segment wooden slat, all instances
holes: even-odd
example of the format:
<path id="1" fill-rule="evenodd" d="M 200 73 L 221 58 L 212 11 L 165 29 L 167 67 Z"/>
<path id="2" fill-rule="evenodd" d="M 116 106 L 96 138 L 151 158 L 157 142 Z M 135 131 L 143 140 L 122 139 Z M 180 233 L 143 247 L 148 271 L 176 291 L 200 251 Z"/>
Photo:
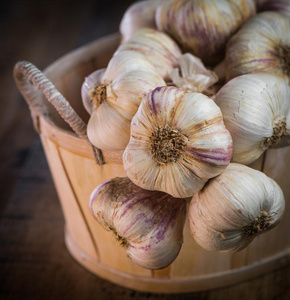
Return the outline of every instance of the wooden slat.
<path id="1" fill-rule="evenodd" d="M 66 227 L 69 232 L 69 234 L 73 240 L 78 242 L 81 248 L 85 250 L 86 252 L 97 260 L 98 258 L 98 250 L 95 245 L 88 229 L 87 223 L 78 204 L 78 200 L 71 183 L 67 174 L 66 170 L 63 165 L 59 150 L 56 145 L 47 139 L 41 138 L 42 142 L 54 181 L 59 197 L 63 211 L 66 222 Z"/>
<path id="2" fill-rule="evenodd" d="M 129 259 L 125 251 L 116 240 L 111 232 L 104 230 L 94 218 L 89 208 L 89 197 L 94 188 L 106 180 L 115 177 L 122 177 L 126 176 L 122 164 L 106 164 L 102 166 L 97 165 L 93 160 L 77 156 L 64 149 L 60 149 L 61 156 L 65 166 L 70 181 L 79 200 L 79 204 L 85 217 L 99 250 L 99 259 L 101 263 L 117 270 L 129 273 L 130 274 L 151 276 L 151 271 L 138 266 Z M 75 240 L 75 243 L 81 245 L 80 241 Z"/>

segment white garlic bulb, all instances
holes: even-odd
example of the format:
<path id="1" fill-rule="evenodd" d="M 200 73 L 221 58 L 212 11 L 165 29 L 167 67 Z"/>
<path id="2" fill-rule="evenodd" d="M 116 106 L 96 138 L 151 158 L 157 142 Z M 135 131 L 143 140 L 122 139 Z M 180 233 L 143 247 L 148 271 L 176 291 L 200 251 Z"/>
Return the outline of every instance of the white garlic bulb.
<path id="1" fill-rule="evenodd" d="M 219 79 L 216 73 L 207 69 L 199 58 L 194 56 L 190 53 L 186 53 L 179 57 L 179 68 L 175 68 L 170 71 L 169 74 L 171 78 L 174 85 L 188 91 L 197 92 L 201 93 L 201 92 L 205 91 L 219 80 Z"/>
<path id="2" fill-rule="evenodd" d="M 120 26 L 120 30 L 122 37 L 122 42 L 129 40 L 137 31 L 143 28 L 156 28 L 155 19 L 155 11 L 161 0 L 148 0 L 144 1 L 139 1 L 131 5 L 126 11 L 121 21 Z"/>
<path id="3" fill-rule="evenodd" d="M 227 45 L 226 56 L 226 74 L 227 80 L 242 74 L 257 72 L 272 72 L 287 77 L 290 81 L 290 21 L 289 17 L 284 16 L 276 12 L 263 12 L 248 20 L 236 34 L 232 37 Z"/>
<path id="4" fill-rule="evenodd" d="M 224 119 L 224 123 L 231 134 L 233 139 L 233 161 L 245 164 L 249 164 L 259 158 L 264 151 L 269 148 L 281 144 L 290 144 L 290 87 L 286 79 L 275 74 L 261 73 L 255 74 L 248 74 L 236 77 L 231 80 L 219 90 L 215 98 L 215 102 L 221 109 Z"/>
<path id="5" fill-rule="evenodd" d="M 112 231 L 116 238 L 124 248 L 129 257 L 136 263 L 142 267 L 150 269 L 160 269 L 168 266 L 174 261 L 178 254 L 182 245 L 183 239 L 183 229 L 186 216 L 186 201 L 183 199 L 176 199 L 164 193 L 155 191 L 147 191 L 140 188 L 135 185 L 127 178 L 114 178 L 103 183 L 96 188 L 91 195 L 90 202 L 90 207 L 97 221 L 106 229 Z"/>
<path id="6" fill-rule="evenodd" d="M 254 238 L 272 228 L 281 221 L 285 207 L 285 202 L 282 190 L 275 181 L 268 177 L 263 173 L 240 164 L 231 163 L 222 174 L 210 180 L 204 188 L 192 198 L 189 208 L 188 215 L 191 232 L 194 238 L 198 244 L 207 250 L 211 251 L 234 252 L 244 249 Z"/>
<path id="7" fill-rule="evenodd" d="M 255 4 L 253 0 L 238 0 L 234 1 L 226 0 L 163 0 L 156 10 L 156 23 L 159 30 L 166 32 L 173 36 L 183 47 L 185 52 L 190 52 L 202 59 L 205 64 L 214 64 L 220 61 L 224 54 L 226 44 L 231 36 L 247 19 L 255 14 Z"/>
<path id="8" fill-rule="evenodd" d="M 137 112 L 132 120 L 130 141 L 123 154 L 123 163 L 127 176 L 137 185 L 145 189 L 163 191 L 177 198 L 184 198 L 189 197 L 202 188 L 208 179 L 221 173 L 231 160 L 232 146 L 232 140 L 230 134 L 224 125 L 222 115 L 220 110 L 213 100 L 202 94 L 186 92 L 175 87 L 158 87 L 151 92 L 143 99 Z"/>
<path id="9" fill-rule="evenodd" d="M 111 59 L 103 76 L 102 84 L 99 83 L 99 76 L 95 77 L 96 84 L 89 88 L 87 95 L 92 97 L 93 111 L 89 120 L 87 130 L 88 137 L 91 143 L 98 148 L 109 150 L 123 150 L 126 146 L 130 137 L 130 126 L 131 120 L 136 112 L 143 97 L 156 87 L 167 85 L 164 81 L 156 72 L 151 64 L 146 60 L 144 56 L 134 51 L 122 51 Z M 94 82 L 94 78 L 90 78 L 90 84 Z"/>
<path id="10" fill-rule="evenodd" d="M 149 62 L 153 65 L 155 69 L 160 75 L 160 76 L 166 80 L 170 79 L 169 78 L 168 72 L 173 68 L 178 66 L 178 60 L 182 53 L 179 47 L 175 41 L 171 37 L 164 33 L 154 29 L 150 29 L 146 28 L 138 31 L 128 40 L 120 45 L 116 51 L 115 54 L 119 53 L 126 50 L 135 51 L 144 55 Z"/>
<path id="11" fill-rule="evenodd" d="M 95 71 L 85 78 L 81 88 L 81 95 L 83 104 L 87 112 L 91 115 L 94 109 L 94 105 L 93 100 L 95 98 L 96 94 L 96 86 L 102 86 L 103 82 L 103 80 L 106 70 L 107 69 L 103 68 Z"/>

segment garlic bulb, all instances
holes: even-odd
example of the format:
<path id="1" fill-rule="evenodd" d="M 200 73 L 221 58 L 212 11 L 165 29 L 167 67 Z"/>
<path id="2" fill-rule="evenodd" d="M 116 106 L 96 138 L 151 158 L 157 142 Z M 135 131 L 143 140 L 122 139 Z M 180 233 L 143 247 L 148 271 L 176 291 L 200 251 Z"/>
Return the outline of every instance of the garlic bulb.
<path id="1" fill-rule="evenodd" d="M 107 181 L 98 186 L 91 195 L 90 202 L 90 207 L 97 221 L 106 229 L 112 231 L 116 238 L 125 249 L 129 257 L 136 263 L 145 268 L 152 269 L 160 269 L 166 267 L 174 261 L 180 250 L 183 240 L 183 228 L 186 216 L 186 201 L 183 199 L 176 199 L 164 193 L 155 191 L 146 191 L 133 184 L 128 178 L 116 178 Z"/>
<path id="2" fill-rule="evenodd" d="M 281 221 L 285 207 L 285 202 L 282 190 L 276 182 L 261 172 L 250 168 L 240 164 L 231 163 L 222 174 L 215 178 L 210 180 L 204 188 L 192 198 L 189 208 L 188 216 L 191 232 L 194 238 L 198 244 L 207 250 L 211 251 L 234 252 L 244 249 L 258 235 L 267 231 L 275 226 Z"/>
<path id="3" fill-rule="evenodd" d="M 97 70 L 86 77 L 82 85 L 81 90 L 82 101 L 85 108 L 87 112 L 91 115 L 93 111 L 94 107 L 93 100 L 95 98 L 96 94 L 96 85 L 100 87 L 103 83 L 103 79 L 106 71 L 105 67 L 104 69 L 101 69 Z"/>
<path id="4" fill-rule="evenodd" d="M 129 40 L 137 31 L 143 28 L 156 28 L 155 19 L 155 13 L 156 9 L 160 2 L 160 0 L 149 0 L 145 1 L 140 1 L 132 4 L 126 11 L 121 21 L 120 26 L 120 30 L 122 37 L 122 42 Z"/>
<path id="5" fill-rule="evenodd" d="M 179 64 L 180 68 L 175 68 L 171 70 L 169 74 L 171 78 L 174 85 L 188 91 L 197 92 L 201 92 L 205 91 L 219 80 L 219 79 L 216 73 L 207 69 L 206 68 L 201 60 L 189 53 L 181 55 L 179 59 Z"/>
<path id="6" fill-rule="evenodd" d="M 245 164 L 249 164 L 254 161 L 267 149 L 281 143 L 290 143 L 290 87 L 285 79 L 274 74 L 261 73 L 255 74 L 247 74 L 235 78 L 230 81 L 220 89 L 215 98 L 215 102 L 221 109 L 226 127 L 231 133 L 233 140 L 233 161 Z"/>
<path id="7" fill-rule="evenodd" d="M 274 11 L 287 15 L 289 18 L 290 16 L 290 0 L 268 0 L 261 4 L 260 11 Z"/>
<path id="8" fill-rule="evenodd" d="M 231 36 L 247 19 L 255 14 L 255 5 L 253 0 L 238 0 L 234 1 L 226 0 L 163 0 L 156 10 L 156 23 L 159 30 L 166 32 L 173 36 L 183 47 L 185 52 L 190 52 L 202 59 L 205 64 L 213 64 L 219 62 L 222 58 L 224 54 L 226 44 Z"/>
<path id="9" fill-rule="evenodd" d="M 227 46 L 226 55 L 226 76 L 228 80 L 242 74 L 257 72 L 273 72 L 285 76 L 290 80 L 290 21 L 289 17 L 284 16 L 276 12 L 263 12 L 248 20 L 242 27 L 230 40 Z"/>
<path id="10" fill-rule="evenodd" d="M 87 130 L 88 138 L 93 145 L 101 149 L 112 150 L 123 150 L 126 146 L 129 140 L 130 134 L 130 126 L 131 120 L 136 112 L 141 101 L 144 96 L 156 87 L 166 85 L 164 81 L 156 72 L 151 64 L 146 60 L 144 56 L 133 51 L 122 51 L 111 59 L 103 76 L 102 84 L 100 85 L 98 76 L 95 77 L 96 84 L 91 86 L 87 95 L 92 98 L 93 107 L 93 111 L 89 120 Z M 94 78 L 90 78 L 92 83 Z"/>
<path id="11" fill-rule="evenodd" d="M 127 176 L 137 185 L 145 189 L 163 191 L 177 198 L 184 198 L 189 197 L 202 188 L 208 179 L 221 173 L 230 162 L 232 150 L 232 139 L 223 122 L 223 118 L 220 110 L 213 100 L 202 94 L 186 92 L 175 87 L 158 87 L 151 92 L 143 99 L 137 112 L 132 120 L 130 141 L 123 154 L 123 163 Z"/>
<path id="12" fill-rule="evenodd" d="M 135 51 L 144 55 L 149 62 L 154 66 L 155 70 L 159 73 L 161 77 L 167 80 L 169 79 L 167 72 L 178 65 L 178 58 L 182 55 L 181 51 L 175 41 L 171 37 L 164 33 L 154 29 L 150 29 L 146 28 L 140 30 L 136 33 L 128 40 L 124 43 L 119 46 L 115 53 L 116 54 L 126 50 Z"/>

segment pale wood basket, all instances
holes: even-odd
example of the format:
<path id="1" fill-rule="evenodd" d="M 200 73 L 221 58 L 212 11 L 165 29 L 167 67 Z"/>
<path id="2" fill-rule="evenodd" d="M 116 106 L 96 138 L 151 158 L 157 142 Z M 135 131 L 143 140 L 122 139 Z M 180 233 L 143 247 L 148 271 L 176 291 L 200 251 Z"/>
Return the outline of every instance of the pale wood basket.
<path id="1" fill-rule="evenodd" d="M 286 266 L 290 260 L 289 234 L 290 230 L 290 186 L 289 181 L 290 159 L 290 147 L 277 150 L 271 150 L 251 166 L 261 170 L 278 182 L 284 193 L 286 201 L 286 210 L 283 221 L 273 230 L 257 238 L 244 250 L 235 254 L 214 253 L 202 249 L 191 237 L 187 223 L 184 229 L 184 241 L 181 251 L 173 264 L 163 270 L 153 271 L 142 268 L 132 262 L 110 232 L 103 229 L 93 217 L 88 207 L 89 197 L 93 189 L 102 182 L 110 178 L 126 176 L 123 169 L 121 152 L 101 152 L 90 145 L 86 135 L 86 122 L 89 117 L 82 106 L 80 90 L 85 76 L 98 69 L 106 66 L 119 42 L 119 35 L 113 35 L 94 42 L 63 57 L 48 67 L 43 74 L 30 63 L 20 62 L 15 66 L 14 74 L 17 85 L 30 107 L 35 128 L 39 132 L 65 217 L 65 241 L 70 254 L 84 267 L 101 277 L 119 285 L 141 291 L 165 293 L 178 293 L 205 290 L 236 284 L 273 271 Z M 59 114 L 69 123 L 73 131 L 60 119 Z M 51 106 L 49 102 L 57 108 L 58 112 Z M 67 103 L 66 98 L 73 108 Z M 104 158 L 105 164 L 101 164 Z"/>

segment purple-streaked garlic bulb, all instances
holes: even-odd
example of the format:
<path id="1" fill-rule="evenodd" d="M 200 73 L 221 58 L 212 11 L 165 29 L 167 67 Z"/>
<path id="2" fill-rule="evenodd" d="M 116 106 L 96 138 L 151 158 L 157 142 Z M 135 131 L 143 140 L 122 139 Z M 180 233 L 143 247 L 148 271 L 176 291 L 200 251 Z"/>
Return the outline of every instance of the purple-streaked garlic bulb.
<path id="1" fill-rule="evenodd" d="M 156 28 L 155 17 L 155 12 L 161 0 L 147 0 L 145 1 L 139 1 L 131 5 L 126 11 L 121 21 L 120 26 L 120 30 L 122 37 L 122 42 L 126 42 L 128 40 L 139 30 L 143 28 Z"/>
<path id="2" fill-rule="evenodd" d="M 247 19 L 255 14 L 255 5 L 254 0 L 238 0 L 234 1 L 226 0 L 164 0 L 158 7 L 156 13 L 156 23 L 159 30 L 166 32 L 175 38 L 183 47 L 184 51 L 192 53 L 202 59 L 205 64 L 214 64 L 222 60 L 224 53 L 226 44 L 229 39 Z"/>
<path id="3" fill-rule="evenodd" d="M 154 29 L 145 28 L 138 31 L 128 40 L 119 46 L 115 53 L 116 54 L 120 53 L 120 52 L 129 50 L 138 52 L 145 56 L 148 61 L 154 66 L 155 70 L 159 73 L 161 77 L 168 81 L 169 77 L 168 72 L 173 68 L 178 67 L 178 60 L 182 53 L 179 47 L 175 41 L 167 34 Z"/>
<path id="4" fill-rule="evenodd" d="M 200 246 L 209 251 L 234 252 L 240 251 L 250 244 L 254 238 L 274 227 L 281 221 L 285 207 L 285 202 L 282 190 L 275 181 L 268 177 L 263 173 L 240 164 L 231 163 L 222 174 L 208 181 L 207 185 L 198 193 L 192 198 L 189 208 L 188 215 L 191 232 L 195 240 Z"/>
<path id="5" fill-rule="evenodd" d="M 100 73 L 96 72 L 90 75 L 86 80 L 83 86 L 83 102 L 94 105 L 88 110 L 92 112 L 88 123 L 87 132 L 89 140 L 95 147 L 106 150 L 123 150 L 129 141 L 130 135 L 130 126 L 131 120 L 138 108 L 141 101 L 150 91 L 159 86 L 165 86 L 166 84 L 150 63 L 146 59 L 143 55 L 133 51 L 122 51 L 113 57 L 110 61 L 106 69 L 105 73 L 100 76 Z M 100 77 L 102 78 L 100 83 Z"/>
<path id="6" fill-rule="evenodd" d="M 183 231 L 186 215 L 186 201 L 183 199 L 176 199 L 167 194 L 161 192 L 144 190 L 134 184 L 127 178 L 113 178 L 101 184 L 92 192 L 90 200 L 90 207 L 93 214 L 96 219 L 106 230 L 110 230 L 132 260 L 143 268 L 152 269 L 159 269 L 164 268 L 171 264 L 177 256 L 183 243 Z"/>
<path id="7" fill-rule="evenodd" d="M 183 198 L 190 197 L 202 188 L 208 179 L 220 174 L 230 162 L 232 153 L 232 139 L 223 122 L 223 117 L 219 108 L 213 100 L 202 94 L 198 93 L 187 92 L 175 87 L 158 87 L 148 94 L 142 101 L 140 106 L 131 123 L 131 139 L 124 152 L 123 159 L 124 168 L 127 175 L 135 184 L 145 189 L 163 191 L 177 198 Z"/>
<path id="8" fill-rule="evenodd" d="M 259 72 L 270 72 L 284 76 L 290 81 L 290 18 L 277 12 L 261 12 L 246 22 L 242 27 L 230 40 L 227 45 L 226 54 L 226 74 L 227 80 L 243 74 Z"/>

